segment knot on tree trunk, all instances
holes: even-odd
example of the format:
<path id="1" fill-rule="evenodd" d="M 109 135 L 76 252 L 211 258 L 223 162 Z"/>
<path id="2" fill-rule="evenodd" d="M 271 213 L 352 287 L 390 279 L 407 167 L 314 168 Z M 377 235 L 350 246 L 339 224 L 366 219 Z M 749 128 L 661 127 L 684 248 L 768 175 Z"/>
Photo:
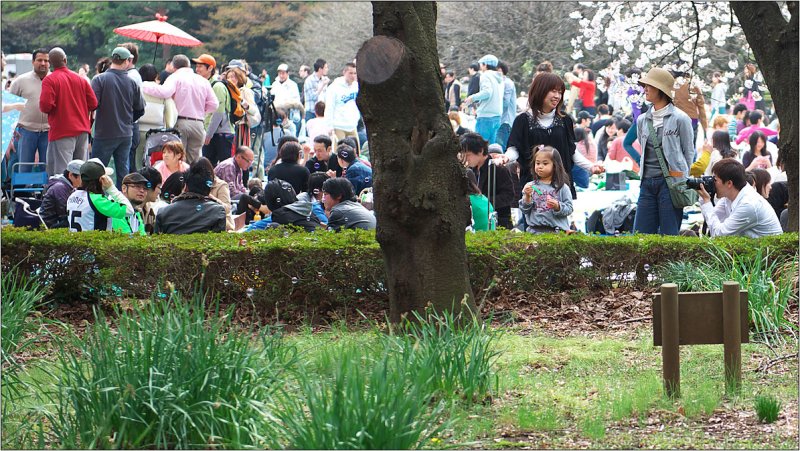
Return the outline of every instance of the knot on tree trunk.
<path id="1" fill-rule="evenodd" d="M 364 43 L 357 53 L 356 59 L 358 64 L 358 76 L 359 80 L 369 84 L 377 85 L 384 82 L 391 78 L 392 76 L 402 64 L 406 54 L 406 46 L 398 39 L 386 36 L 375 36 Z"/>

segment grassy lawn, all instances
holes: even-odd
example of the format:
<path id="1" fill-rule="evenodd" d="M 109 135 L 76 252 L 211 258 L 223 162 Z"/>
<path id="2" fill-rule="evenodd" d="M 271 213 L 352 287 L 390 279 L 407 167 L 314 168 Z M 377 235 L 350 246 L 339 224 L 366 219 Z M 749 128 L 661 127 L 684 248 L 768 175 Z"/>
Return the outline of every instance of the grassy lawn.
<path id="1" fill-rule="evenodd" d="M 645 324 L 612 334 L 556 336 L 545 330 L 492 326 L 476 335 L 487 337 L 492 371 L 484 395 L 464 400 L 462 384 L 451 391 L 414 386 L 431 384 L 431 380 L 394 378 L 391 370 L 376 376 L 375 362 L 385 362 L 386 352 L 408 355 L 411 349 L 387 340 L 386 328 L 371 327 L 352 330 L 341 324 L 321 332 L 306 328 L 281 337 L 281 346 L 293 352 L 277 359 L 271 350 L 269 365 L 286 368 L 265 378 L 279 390 L 254 390 L 250 395 L 264 403 L 261 421 L 251 429 L 261 435 L 263 442 L 233 441 L 234 446 L 308 446 L 313 443 L 292 441 L 283 432 L 313 435 L 315 424 L 280 415 L 300 403 L 299 411 L 307 411 L 312 398 L 318 407 L 331 399 L 349 405 L 343 409 L 331 402 L 329 410 L 319 409 L 320 418 L 328 414 L 323 429 L 336 421 L 377 425 L 370 417 L 348 416 L 348 411 L 396 410 L 430 419 L 428 426 L 417 425 L 423 433 L 409 445 L 432 449 L 465 448 L 487 449 L 536 448 L 670 448 L 797 449 L 798 359 L 787 359 L 761 372 L 758 367 L 777 354 L 797 353 L 796 340 L 782 345 L 747 344 L 742 347 L 743 385 L 739 394 L 725 395 L 722 346 L 694 346 L 681 348 L 681 398 L 673 401 L 664 397 L 660 372 L 660 349 L 652 346 L 651 328 Z M 3 448 L 16 445 L 10 440 L 9 428 L 31 426 L 21 413 L 54 409 L 52 404 L 62 402 L 46 392 L 67 371 L 52 349 L 43 349 L 44 357 L 28 361 L 20 377 L 25 382 L 36 382 L 35 394 L 4 406 Z M 754 400 L 757 395 L 771 395 L 783 403 L 777 422 L 762 425 L 755 416 Z M 60 447 L 82 445 L 57 439 L 69 429 L 56 434 L 48 426 L 53 417 L 45 420 L 41 442 L 27 442 L 28 447 Z M 113 441 L 118 430 L 112 428 L 107 443 L 94 444 L 103 447 L 127 446 Z M 258 351 L 273 345 L 260 339 L 250 341 Z M 255 367 L 264 356 L 257 353 L 245 364 Z M 231 372 L 229 384 L 248 372 Z M 100 427 L 84 420 L 72 427 Z M 384 402 L 362 401 L 359 397 L 381 397 Z M 112 370 L 97 364 L 94 371 L 108 371 Z M 273 425 L 294 424 L 282 431 Z M 383 392 L 373 387 L 386 383 Z M 213 440 L 198 447 L 213 447 Z M 426 402 L 427 393 L 437 393 Z M 345 448 L 354 446 L 328 444 Z"/>

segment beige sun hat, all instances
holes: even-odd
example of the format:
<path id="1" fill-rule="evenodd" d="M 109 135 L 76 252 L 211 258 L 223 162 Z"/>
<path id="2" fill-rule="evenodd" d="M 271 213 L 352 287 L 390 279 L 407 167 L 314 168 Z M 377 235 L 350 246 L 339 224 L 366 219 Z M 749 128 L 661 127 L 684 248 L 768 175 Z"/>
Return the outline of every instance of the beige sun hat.
<path id="1" fill-rule="evenodd" d="M 638 81 L 641 86 L 646 84 L 655 87 L 667 95 L 670 99 L 674 99 L 673 88 L 675 82 L 674 78 L 670 72 L 664 69 L 658 67 L 654 67 L 647 71 L 649 72 Z"/>

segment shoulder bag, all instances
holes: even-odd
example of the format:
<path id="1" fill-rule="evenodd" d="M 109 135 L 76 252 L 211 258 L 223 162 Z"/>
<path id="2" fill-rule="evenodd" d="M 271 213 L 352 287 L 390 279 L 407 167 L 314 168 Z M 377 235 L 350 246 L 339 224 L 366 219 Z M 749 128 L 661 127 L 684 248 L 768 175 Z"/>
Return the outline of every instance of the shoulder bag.
<path id="1" fill-rule="evenodd" d="M 651 121 L 646 120 L 649 131 L 649 137 L 652 139 L 662 172 L 666 181 L 674 208 L 682 208 L 693 205 L 698 201 L 698 192 L 688 187 L 682 173 L 680 177 L 671 176 L 663 153 L 663 149 L 661 143 L 658 139 Z"/>

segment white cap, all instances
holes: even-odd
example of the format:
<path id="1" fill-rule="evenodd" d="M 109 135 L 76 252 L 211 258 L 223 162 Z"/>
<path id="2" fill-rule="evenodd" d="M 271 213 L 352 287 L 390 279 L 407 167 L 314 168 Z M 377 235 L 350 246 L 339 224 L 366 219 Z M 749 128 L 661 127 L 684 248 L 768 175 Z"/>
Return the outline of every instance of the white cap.
<path id="1" fill-rule="evenodd" d="M 287 64 L 283 63 L 277 67 L 277 71 L 284 71 L 288 72 L 289 68 Z"/>

